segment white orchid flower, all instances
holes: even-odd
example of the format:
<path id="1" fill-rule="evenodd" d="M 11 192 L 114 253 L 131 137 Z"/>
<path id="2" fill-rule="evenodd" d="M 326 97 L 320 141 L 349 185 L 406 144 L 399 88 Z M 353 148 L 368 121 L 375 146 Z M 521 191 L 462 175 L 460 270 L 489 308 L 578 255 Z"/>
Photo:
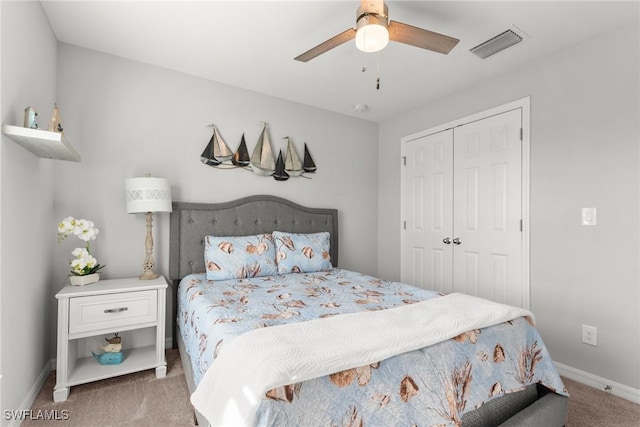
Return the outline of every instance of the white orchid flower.
<path id="1" fill-rule="evenodd" d="M 86 248 L 76 248 L 72 251 L 72 255 L 76 257 L 77 258 L 86 258 L 90 255 Z"/>
<path id="2" fill-rule="evenodd" d="M 99 230 L 95 227 L 93 222 L 83 219 L 76 221 L 76 225 L 73 232 L 80 239 L 87 242 L 91 240 L 95 240 L 96 237 L 99 232 Z"/>
<path id="3" fill-rule="evenodd" d="M 85 257 L 86 267 L 88 267 L 90 269 L 95 267 L 97 263 L 97 259 L 90 255 L 86 258 Z"/>
<path id="4" fill-rule="evenodd" d="M 73 260 L 72 259 L 71 265 L 72 269 L 77 272 L 82 272 L 87 265 L 85 257 L 84 259 L 80 257 Z"/>
<path id="5" fill-rule="evenodd" d="M 58 243 L 72 234 L 76 236 L 87 243 L 84 248 L 76 248 L 71 252 L 75 258 L 70 263 L 71 270 L 73 274 L 84 275 L 96 272 L 105 266 L 98 264 L 98 260 L 90 254 L 89 240 L 95 240 L 99 233 L 98 229 L 93 222 L 85 219 L 79 219 L 69 216 L 58 223 Z"/>
<path id="6" fill-rule="evenodd" d="M 75 235 L 79 235 L 83 233 L 83 231 L 89 228 L 88 221 L 84 219 L 80 219 L 75 221 L 74 233 Z"/>
<path id="7" fill-rule="evenodd" d="M 84 241 L 96 240 L 95 239 L 99 231 L 95 228 L 88 228 L 83 230 L 82 230 L 80 234 L 78 234 L 78 238 L 79 238 Z"/>
<path id="8" fill-rule="evenodd" d="M 61 221 L 58 225 L 58 240 L 59 242 L 67 238 L 69 234 L 73 233 L 75 229 L 75 221 L 76 221 L 73 217 L 69 216 Z"/>
<path id="9" fill-rule="evenodd" d="M 68 234 L 74 231 L 75 225 L 75 220 L 73 217 L 69 216 L 61 221 L 58 225 L 58 232 L 62 234 Z"/>

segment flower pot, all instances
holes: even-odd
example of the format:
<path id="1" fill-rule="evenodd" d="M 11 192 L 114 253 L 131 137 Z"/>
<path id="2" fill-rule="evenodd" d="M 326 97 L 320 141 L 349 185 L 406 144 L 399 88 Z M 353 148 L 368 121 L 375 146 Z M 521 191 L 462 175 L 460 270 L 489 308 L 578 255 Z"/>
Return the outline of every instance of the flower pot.
<path id="1" fill-rule="evenodd" d="M 94 273 L 86 275 L 79 276 L 73 275 L 69 276 L 69 281 L 71 285 L 77 286 L 81 286 L 97 282 L 99 281 L 100 277 L 99 273 Z"/>

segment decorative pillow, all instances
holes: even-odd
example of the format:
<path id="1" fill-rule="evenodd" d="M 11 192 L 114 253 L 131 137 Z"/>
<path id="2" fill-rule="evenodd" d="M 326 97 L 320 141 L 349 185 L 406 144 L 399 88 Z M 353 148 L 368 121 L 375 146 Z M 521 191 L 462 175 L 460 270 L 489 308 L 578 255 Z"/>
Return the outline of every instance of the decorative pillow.
<path id="1" fill-rule="evenodd" d="M 284 232 L 274 231 L 273 236 L 276 248 L 276 254 L 278 273 L 283 274 L 301 272 L 311 272 L 331 270 L 333 268 L 330 259 L 330 234 L 325 232 L 306 234 L 299 234 Z"/>
<path id="2" fill-rule="evenodd" d="M 205 259 L 206 275 L 208 280 L 223 280 L 235 278 L 244 278 L 273 275 L 277 275 L 277 267 L 275 257 L 275 248 L 272 234 L 260 234 L 251 236 L 229 237 L 205 236 Z"/>

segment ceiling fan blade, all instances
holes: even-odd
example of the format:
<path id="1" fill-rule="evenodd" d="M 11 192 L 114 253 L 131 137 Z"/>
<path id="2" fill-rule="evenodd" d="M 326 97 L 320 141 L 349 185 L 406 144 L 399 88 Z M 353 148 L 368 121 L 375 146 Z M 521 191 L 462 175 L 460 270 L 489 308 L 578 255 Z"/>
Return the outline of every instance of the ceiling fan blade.
<path id="1" fill-rule="evenodd" d="M 458 39 L 406 24 L 395 21 L 390 21 L 388 25 L 389 36 L 390 40 L 437 52 L 443 54 L 447 54 L 456 46 L 460 39 Z"/>
<path id="2" fill-rule="evenodd" d="M 338 46 L 350 40 L 354 39 L 356 34 L 356 30 L 350 27 L 349 29 L 335 36 L 316 46 L 304 53 L 293 59 L 298 60 L 296 61 L 306 62 Z"/>

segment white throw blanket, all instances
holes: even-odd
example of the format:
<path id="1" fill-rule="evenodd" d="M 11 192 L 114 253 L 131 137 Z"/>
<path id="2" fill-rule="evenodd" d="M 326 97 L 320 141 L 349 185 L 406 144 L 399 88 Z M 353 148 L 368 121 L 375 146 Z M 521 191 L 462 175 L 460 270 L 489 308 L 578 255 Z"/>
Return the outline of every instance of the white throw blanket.
<path id="1" fill-rule="evenodd" d="M 454 337 L 467 331 L 486 327 L 524 316 L 534 320 L 530 311 L 462 294 L 451 294 L 418 303 L 380 311 L 354 313 L 321 319 L 252 330 L 225 344 L 191 397 L 192 405 L 208 419 L 212 426 L 253 426 L 256 409 L 268 390 L 384 360 L 396 355 L 428 346 Z"/>

